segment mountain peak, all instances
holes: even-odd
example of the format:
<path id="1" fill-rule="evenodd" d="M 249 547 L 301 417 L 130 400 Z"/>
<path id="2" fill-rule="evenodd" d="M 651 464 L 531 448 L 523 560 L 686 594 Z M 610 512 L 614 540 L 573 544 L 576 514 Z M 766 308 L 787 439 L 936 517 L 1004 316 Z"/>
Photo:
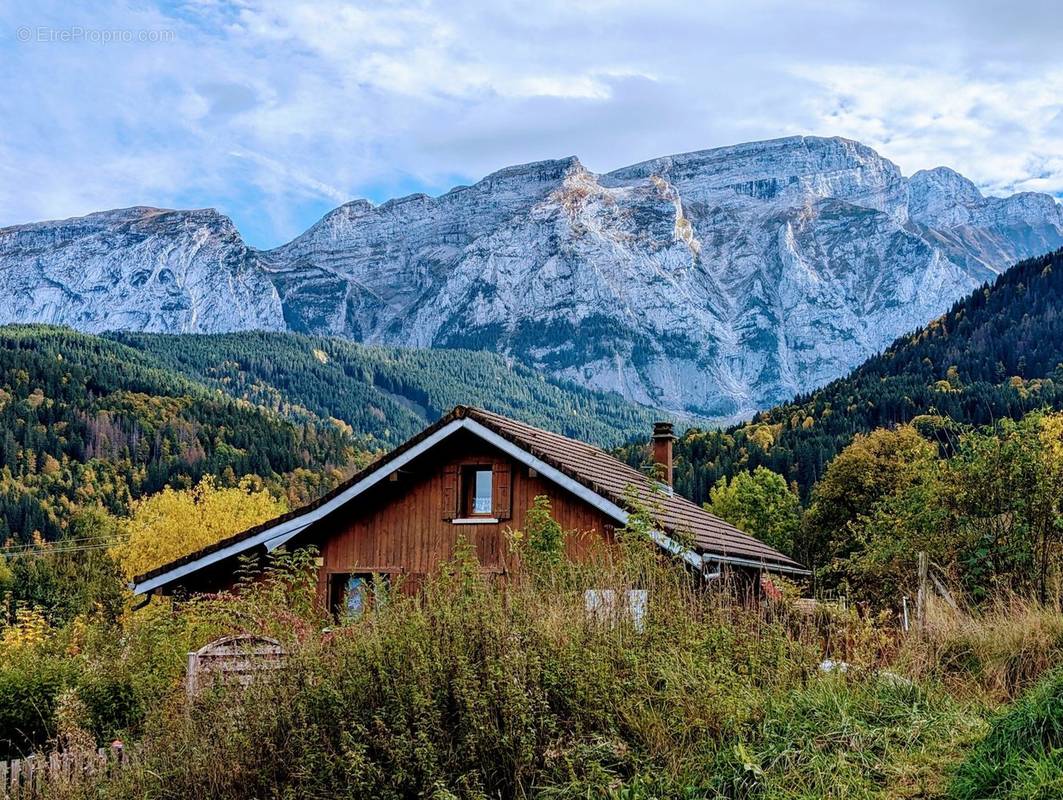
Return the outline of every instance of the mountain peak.
<path id="1" fill-rule="evenodd" d="M 728 172 L 758 167 L 763 170 L 771 170 L 788 165 L 806 171 L 819 170 L 828 160 L 848 166 L 855 166 L 869 161 L 890 163 L 871 148 L 858 142 L 840 137 L 791 136 L 694 151 L 660 157 L 623 167 L 608 173 L 609 177 L 622 178 L 646 177 L 654 174 L 697 166 L 713 173 Z"/>
<path id="2" fill-rule="evenodd" d="M 584 169 L 583 165 L 575 155 L 561 158 L 537 161 L 506 167 L 489 174 L 476 184 L 492 183 L 512 178 L 553 176 L 561 176 L 574 169 Z"/>
<path id="3" fill-rule="evenodd" d="M 125 330 L 172 332 L 211 332 L 252 328 L 284 329 L 279 296 L 229 218 L 213 208 L 178 210 L 138 206 L 93 213 L 80 217 L 11 227 L 0 231 L 0 297 L 11 297 L 14 302 L 0 302 L 0 323 L 29 321 L 70 326 L 84 331 Z"/>
<path id="4" fill-rule="evenodd" d="M 717 418 L 744 414 L 839 376 L 896 337 L 944 311 L 953 300 L 1016 260 L 1063 245 L 1063 216 L 1051 197 L 1033 194 L 986 199 L 969 180 L 943 167 L 904 178 L 895 164 L 859 142 L 836 137 L 794 136 L 657 158 L 597 176 L 572 157 L 513 165 L 437 197 L 417 194 L 380 204 L 358 199 L 336 208 L 292 242 L 264 253 L 246 247 L 227 218 L 212 209 L 181 211 L 137 207 L 68 221 L 9 229 L 0 238 L 0 321 L 55 321 L 87 330 L 209 331 L 283 328 L 395 345 L 489 349 L 526 361 L 540 372 L 650 405 Z"/>
<path id="5" fill-rule="evenodd" d="M 784 206 L 797 207 L 821 199 L 839 200 L 882 211 L 902 224 L 906 216 L 906 197 L 900 169 L 869 147 L 849 139 L 795 136 L 662 157 L 616 170 L 605 176 L 609 182 L 622 184 L 640 181 L 652 176 L 662 177 L 677 188 L 685 198 L 705 202 L 746 203 L 750 197 L 756 202 L 770 201 Z"/>
<path id="6" fill-rule="evenodd" d="M 1045 193 L 1023 192 L 1006 197 L 985 197 L 973 182 L 948 167 L 937 168 L 916 172 L 909 181 L 909 206 L 913 221 L 935 228 L 954 228 L 964 226 L 1031 226 L 1036 230 L 1045 226 L 1053 228 L 1063 225 L 1063 209 L 1055 199 Z"/>
<path id="7" fill-rule="evenodd" d="M 0 229 L 0 235 L 10 232 L 51 229 L 56 230 L 60 229 L 86 231 L 107 229 L 117 226 L 147 227 L 174 224 L 191 224 L 215 227 L 236 233 L 236 229 L 231 219 L 214 208 L 180 210 L 147 206 L 135 206 L 88 213 L 81 216 L 16 225 Z"/>
<path id="8" fill-rule="evenodd" d="M 971 208 L 983 202 L 983 196 L 974 183 L 950 168 L 941 166 L 932 169 L 918 171 L 909 180 L 909 207 L 911 219 L 919 223 L 934 226 L 963 224 L 970 219 Z"/>

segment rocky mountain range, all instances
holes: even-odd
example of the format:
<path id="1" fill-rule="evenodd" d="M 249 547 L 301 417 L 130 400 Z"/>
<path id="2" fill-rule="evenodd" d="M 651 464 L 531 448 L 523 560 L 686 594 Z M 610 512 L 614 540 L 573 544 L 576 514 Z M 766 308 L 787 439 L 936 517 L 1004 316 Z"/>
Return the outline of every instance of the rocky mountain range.
<path id="1" fill-rule="evenodd" d="M 0 322 L 50 322 L 89 331 L 211 332 L 262 329 L 337 335 L 368 343 L 424 347 L 491 349 L 517 357 L 550 374 L 668 410 L 720 418 L 740 416 L 836 378 L 896 338 L 942 312 L 955 300 L 1016 261 L 1063 246 L 1063 209 L 1052 197 L 1028 192 L 1005 198 L 984 197 L 973 183 L 946 167 L 903 176 L 897 166 L 860 143 L 838 138 L 793 137 L 660 158 L 599 175 L 572 158 L 511 167 L 435 198 L 420 194 L 375 205 L 361 199 L 339 207 L 293 241 L 268 252 L 248 247 L 228 219 L 212 210 L 182 211 L 136 208 L 0 229 Z"/>
<path id="2" fill-rule="evenodd" d="M 114 330 L 211 333 L 250 329 L 283 330 L 284 324 L 278 294 L 261 265 L 260 255 L 245 244 L 230 219 L 212 209 L 181 211 L 139 207 L 97 213 L 62 221 L 37 223 L 0 229 L 0 322 L 41 322 L 67 326 L 87 332 Z"/>

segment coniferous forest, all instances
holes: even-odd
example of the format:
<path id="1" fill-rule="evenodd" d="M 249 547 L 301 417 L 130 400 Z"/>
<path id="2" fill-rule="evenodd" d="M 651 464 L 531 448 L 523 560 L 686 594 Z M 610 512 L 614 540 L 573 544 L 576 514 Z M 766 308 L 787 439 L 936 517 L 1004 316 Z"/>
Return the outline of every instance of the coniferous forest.
<path id="1" fill-rule="evenodd" d="M 297 420 L 306 412 L 320 418 L 340 418 L 360 434 L 388 447 L 401 443 L 458 404 L 479 406 L 598 445 L 615 446 L 633 436 L 647 434 L 655 417 L 654 411 L 628 403 L 616 394 L 596 392 L 548 377 L 518 361 L 486 351 L 404 349 L 366 346 L 345 340 L 286 333 L 243 333 L 205 336 L 129 334 L 111 334 L 114 339 L 144 352 L 166 368 Z"/>
<path id="2" fill-rule="evenodd" d="M 372 456 L 410 437 L 458 403 L 476 404 L 597 443 L 614 444 L 650 427 L 654 412 L 625 403 L 621 398 L 547 380 L 534 371 L 493 354 L 458 351 L 408 351 L 364 347 L 344 341 L 287 334 L 250 333 L 215 336 L 88 335 L 46 326 L 0 327 L 0 416 L 4 424 L 0 452 L 0 540 L 59 539 L 76 508 L 89 504 L 118 514 L 132 501 L 168 486 L 189 487 L 207 474 L 233 484 L 248 475 L 271 481 L 293 502 L 310 500 Z"/>
<path id="3" fill-rule="evenodd" d="M 157 492 L 167 485 L 187 486 L 210 474 L 232 483 L 250 474 L 279 484 L 281 475 L 327 485 L 333 473 L 365 459 L 364 444 L 353 437 L 349 427 L 307 413 L 297 420 L 237 399 L 166 368 L 154 358 L 111 340 L 54 328 L 25 326 L 0 328 L 0 419 L 3 427 L 0 456 L 0 538 L 22 542 L 60 539 L 71 517 L 86 506 L 120 514 L 136 498 Z"/>

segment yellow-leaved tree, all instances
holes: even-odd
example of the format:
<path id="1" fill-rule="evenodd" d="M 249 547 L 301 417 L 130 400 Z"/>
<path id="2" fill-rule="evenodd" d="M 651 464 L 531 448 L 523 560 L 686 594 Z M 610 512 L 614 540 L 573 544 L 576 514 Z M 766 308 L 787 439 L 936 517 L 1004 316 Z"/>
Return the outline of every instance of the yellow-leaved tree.
<path id="1" fill-rule="evenodd" d="M 177 490 L 169 488 L 134 503 L 131 515 L 121 525 L 123 535 L 114 553 L 128 576 L 138 575 L 279 515 L 288 510 L 285 502 L 276 498 L 255 479 L 245 478 L 237 487 L 218 487 L 212 476 L 207 476 L 191 489 Z"/>

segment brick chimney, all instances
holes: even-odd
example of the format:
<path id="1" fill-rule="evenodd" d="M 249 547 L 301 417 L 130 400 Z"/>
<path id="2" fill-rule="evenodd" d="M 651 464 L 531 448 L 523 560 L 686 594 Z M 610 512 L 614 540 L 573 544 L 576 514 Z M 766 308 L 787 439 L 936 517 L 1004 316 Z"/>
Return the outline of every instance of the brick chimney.
<path id="1" fill-rule="evenodd" d="M 652 459 L 654 464 L 659 465 L 659 475 L 662 482 L 671 488 L 673 481 L 673 442 L 676 438 L 673 432 L 673 423 L 665 421 L 654 422 L 654 428 L 651 440 L 652 450 Z"/>

